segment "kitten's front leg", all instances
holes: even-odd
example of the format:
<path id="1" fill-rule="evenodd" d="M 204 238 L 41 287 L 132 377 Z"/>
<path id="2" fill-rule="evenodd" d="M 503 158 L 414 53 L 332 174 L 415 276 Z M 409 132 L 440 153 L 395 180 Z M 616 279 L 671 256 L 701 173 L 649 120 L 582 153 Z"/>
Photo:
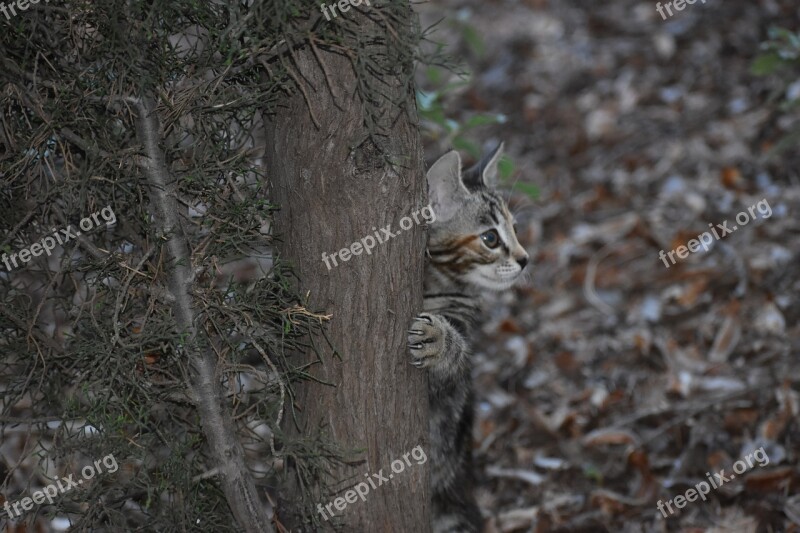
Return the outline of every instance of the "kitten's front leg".
<path id="1" fill-rule="evenodd" d="M 466 343 L 463 337 L 447 319 L 440 315 L 428 313 L 421 313 L 413 319 L 408 334 L 408 344 L 412 359 L 411 364 L 417 367 L 426 369 L 440 379 L 460 377 L 467 368 L 467 352 Z"/>
<path id="2" fill-rule="evenodd" d="M 436 533 L 476 533 L 480 532 L 481 514 L 471 494 L 472 476 L 470 461 L 470 449 L 472 420 L 469 352 L 464 338 L 448 319 L 439 314 L 422 313 L 412 320 L 408 335 L 409 346 L 413 366 L 426 369 L 429 375 L 428 388 L 430 415 L 430 435 L 431 485 L 434 520 L 432 529 Z"/>

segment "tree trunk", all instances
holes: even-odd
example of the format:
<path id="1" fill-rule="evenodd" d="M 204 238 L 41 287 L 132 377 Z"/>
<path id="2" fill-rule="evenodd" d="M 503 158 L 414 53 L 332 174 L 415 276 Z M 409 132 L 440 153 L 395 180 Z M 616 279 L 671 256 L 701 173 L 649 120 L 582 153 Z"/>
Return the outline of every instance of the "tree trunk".
<path id="1" fill-rule="evenodd" d="M 384 160 L 369 140 L 354 148 L 364 137 L 364 106 L 355 95 L 357 79 L 347 59 L 332 54 L 318 53 L 326 68 L 322 70 L 311 50 L 295 53 L 297 69 L 306 82 L 307 94 L 298 93 L 268 122 L 268 176 L 272 185 L 271 199 L 282 207 L 275 219 L 279 255 L 293 264 L 301 282 L 301 293 L 310 293 L 310 308 L 333 314 L 329 327 L 330 339 L 342 358 L 327 357 L 310 371 L 318 379 L 336 387 L 307 382 L 298 388 L 297 402 L 304 426 L 299 432 L 316 431 L 323 422 L 332 438 L 344 448 L 365 450 L 364 461 L 332 472 L 337 491 L 330 500 L 320 502 L 323 507 L 381 469 L 388 480 L 380 486 L 377 476 L 365 499 L 347 504 L 343 511 L 331 506 L 346 531 L 430 531 L 428 466 L 411 458 L 401 473 L 392 473 L 391 463 L 419 445 L 428 457 L 428 401 L 424 374 L 410 366 L 406 343 L 409 320 L 421 307 L 425 233 L 420 223 L 403 232 L 398 221 L 428 204 L 419 136 L 413 117 L 401 113 L 384 148 L 388 154 L 403 156 L 404 169 L 398 173 L 384 167 Z M 368 236 L 373 236 L 389 225 L 396 236 L 360 255 L 326 266 L 322 254 L 329 256 Z M 388 96 L 400 98 L 406 89 L 400 79 L 386 79 Z"/>

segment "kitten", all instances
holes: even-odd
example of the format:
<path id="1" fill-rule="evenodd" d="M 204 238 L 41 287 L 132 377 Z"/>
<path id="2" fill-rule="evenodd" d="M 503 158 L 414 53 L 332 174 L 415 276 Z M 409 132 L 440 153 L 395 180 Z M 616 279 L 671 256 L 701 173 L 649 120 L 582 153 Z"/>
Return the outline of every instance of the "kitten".
<path id="1" fill-rule="evenodd" d="M 428 171 L 429 198 L 436 218 L 429 229 L 424 286 L 424 311 L 411 321 L 408 340 L 413 366 L 427 369 L 429 376 L 430 431 L 431 439 L 431 481 L 433 497 L 434 531 L 438 533 L 480 532 L 482 520 L 472 493 L 471 456 L 471 436 L 473 417 L 470 353 L 466 340 L 478 314 L 478 296 L 482 291 L 507 289 L 516 281 L 528 261 L 528 255 L 516 239 L 513 218 L 501 197 L 493 191 L 503 145 L 501 144 L 462 176 L 460 158 L 455 150 L 445 154 Z"/>

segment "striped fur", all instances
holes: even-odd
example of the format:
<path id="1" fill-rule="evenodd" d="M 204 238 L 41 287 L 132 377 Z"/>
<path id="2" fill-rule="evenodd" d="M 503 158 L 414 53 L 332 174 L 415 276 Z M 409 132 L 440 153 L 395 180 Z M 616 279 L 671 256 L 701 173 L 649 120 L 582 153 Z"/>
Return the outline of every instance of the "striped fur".
<path id="1" fill-rule="evenodd" d="M 481 531 L 482 518 L 472 493 L 471 440 L 473 417 L 470 351 L 466 339 L 476 323 L 479 312 L 479 295 L 486 290 L 500 290 L 510 287 L 522 271 L 529 257 L 517 241 L 513 226 L 513 218 L 501 197 L 492 190 L 502 145 L 462 176 L 458 154 L 450 152 L 437 161 L 428 172 L 429 195 L 436 219 L 429 228 L 424 293 L 424 311 L 413 320 L 409 332 L 409 346 L 413 365 L 428 370 L 429 385 L 432 485 L 434 520 L 433 528 L 436 533 L 468 533 Z"/>

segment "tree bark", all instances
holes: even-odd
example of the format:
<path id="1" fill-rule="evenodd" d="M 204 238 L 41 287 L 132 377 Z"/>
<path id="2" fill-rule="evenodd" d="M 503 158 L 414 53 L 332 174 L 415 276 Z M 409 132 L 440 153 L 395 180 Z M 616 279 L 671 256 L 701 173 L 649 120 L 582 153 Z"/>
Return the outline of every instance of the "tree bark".
<path id="1" fill-rule="evenodd" d="M 325 66 L 323 71 L 311 50 L 295 53 L 297 69 L 310 88 L 296 95 L 267 123 L 268 173 L 272 188 L 270 197 L 281 206 L 275 220 L 279 256 L 293 264 L 301 282 L 301 293 L 310 295 L 310 308 L 333 314 L 329 327 L 330 337 L 341 358 L 327 357 L 310 372 L 335 388 L 308 381 L 298 388 L 297 403 L 305 427 L 298 431 L 315 431 L 323 422 L 332 438 L 344 448 L 366 450 L 362 463 L 333 472 L 339 498 L 369 473 L 392 474 L 391 463 L 419 445 L 428 454 L 427 398 L 426 377 L 408 363 L 407 330 L 411 315 L 421 310 L 425 231 L 416 223 L 408 231 L 400 231 L 399 220 L 428 204 L 419 134 L 414 123 L 416 118 L 401 113 L 385 146 L 386 153 L 403 156 L 404 169 L 397 173 L 384 167 L 382 156 L 369 141 L 355 147 L 364 136 L 364 106 L 355 95 L 357 78 L 346 58 L 322 52 L 318 54 Z M 350 502 L 342 512 L 332 508 L 346 531 L 430 531 L 428 465 L 413 460 L 387 482 L 370 490 L 365 501 Z M 373 236 L 389 224 L 397 236 L 375 246 L 369 255 L 363 252 L 328 268 L 322 259 L 323 252 L 329 256 L 369 235 Z M 386 79 L 388 96 L 399 99 L 405 90 L 401 79 Z M 306 362 L 316 360 L 309 353 Z M 332 500 L 320 501 L 323 507 Z"/>

